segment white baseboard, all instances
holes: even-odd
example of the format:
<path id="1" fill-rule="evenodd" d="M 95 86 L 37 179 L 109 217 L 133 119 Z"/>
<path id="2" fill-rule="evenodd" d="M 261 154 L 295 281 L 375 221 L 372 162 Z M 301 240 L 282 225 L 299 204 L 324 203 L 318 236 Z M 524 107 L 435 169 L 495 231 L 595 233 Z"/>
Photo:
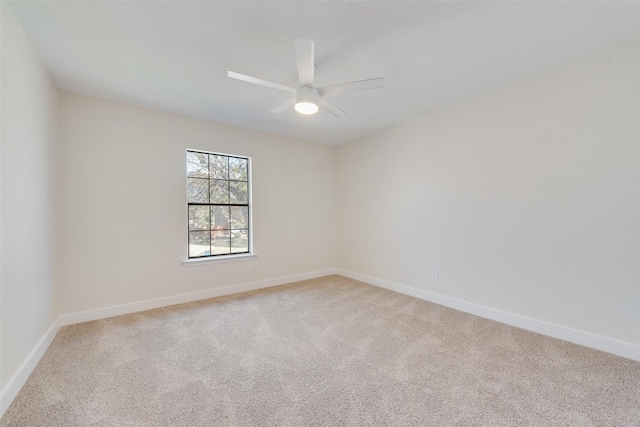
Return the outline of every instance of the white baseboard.
<path id="1" fill-rule="evenodd" d="M 74 313 L 63 315 L 60 318 L 60 326 L 64 326 L 79 323 L 96 320 L 154 309 L 190 302 L 270 287 L 335 274 L 337 270 L 334 268 L 329 269 L 259 281 L 235 285 L 161 298 L 131 303 Z"/>
<path id="2" fill-rule="evenodd" d="M 49 328 L 23 362 L 4 388 L 0 391 L 0 418 L 2 417 L 32 372 L 35 368 L 60 329 L 59 317 Z"/>
<path id="3" fill-rule="evenodd" d="M 189 302 L 271 287 L 304 280 L 336 274 L 336 268 L 330 268 L 313 272 L 294 275 L 235 285 L 161 298 L 102 308 L 75 313 L 67 314 L 59 316 L 42 337 L 11 379 L 0 393 L 0 418 L 2 417 L 42 357 L 62 326 L 96 320 Z"/>
<path id="4" fill-rule="evenodd" d="M 363 282 L 441 305 L 513 326 L 588 347 L 603 351 L 634 360 L 640 361 L 640 346 L 593 334 L 506 312 L 464 301 L 380 279 L 342 269 L 337 269 L 337 274 Z"/>

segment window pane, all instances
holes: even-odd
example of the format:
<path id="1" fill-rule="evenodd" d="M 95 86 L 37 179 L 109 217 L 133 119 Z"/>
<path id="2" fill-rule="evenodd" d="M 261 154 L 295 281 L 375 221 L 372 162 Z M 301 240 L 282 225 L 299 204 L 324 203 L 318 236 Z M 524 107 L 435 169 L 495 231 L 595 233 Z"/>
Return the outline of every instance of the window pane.
<path id="1" fill-rule="evenodd" d="M 195 177 L 208 178 L 208 155 L 203 153 L 187 152 L 187 177 Z"/>
<path id="2" fill-rule="evenodd" d="M 229 230 L 217 230 L 212 232 L 213 237 L 212 242 L 212 254 L 226 254 L 230 253 L 230 239 Z"/>
<path id="3" fill-rule="evenodd" d="M 229 228 L 236 229 L 244 229 L 248 228 L 248 207 L 238 207 L 232 206 L 234 207 L 230 207 L 230 219 L 231 227 Z"/>
<path id="4" fill-rule="evenodd" d="M 209 206 L 189 206 L 189 230 L 209 230 L 210 224 L 210 211 Z"/>
<path id="5" fill-rule="evenodd" d="M 209 157 L 210 161 L 209 165 L 210 169 L 210 175 L 211 179 L 215 179 L 228 180 L 228 157 L 215 155 L 210 155 Z"/>
<path id="6" fill-rule="evenodd" d="M 211 203 L 216 203 L 225 204 L 229 203 L 229 194 L 228 181 L 214 180 L 216 181 L 211 181 Z"/>
<path id="7" fill-rule="evenodd" d="M 247 173 L 247 160 L 245 159 L 230 157 L 229 160 L 229 179 L 236 180 L 247 181 L 248 174 Z"/>
<path id="8" fill-rule="evenodd" d="M 187 195 L 189 203 L 209 203 L 209 179 L 193 178 L 187 178 Z"/>
<path id="9" fill-rule="evenodd" d="M 229 181 L 230 203 L 235 204 L 248 204 L 247 189 L 247 182 Z"/>
<path id="10" fill-rule="evenodd" d="M 248 252 L 248 230 L 231 230 L 231 252 L 234 253 Z"/>
<path id="11" fill-rule="evenodd" d="M 197 257 L 211 255 L 210 240 L 210 231 L 198 231 L 196 232 L 189 232 L 189 257 Z"/>
<path id="12" fill-rule="evenodd" d="M 239 253 L 247 253 L 249 248 L 250 221 L 249 192 L 249 159 L 221 154 L 187 151 L 187 178 L 188 220 L 188 250 L 190 258 Z"/>
<path id="13" fill-rule="evenodd" d="M 227 230 L 230 228 L 229 213 L 229 207 L 225 206 L 211 206 L 211 230 Z"/>

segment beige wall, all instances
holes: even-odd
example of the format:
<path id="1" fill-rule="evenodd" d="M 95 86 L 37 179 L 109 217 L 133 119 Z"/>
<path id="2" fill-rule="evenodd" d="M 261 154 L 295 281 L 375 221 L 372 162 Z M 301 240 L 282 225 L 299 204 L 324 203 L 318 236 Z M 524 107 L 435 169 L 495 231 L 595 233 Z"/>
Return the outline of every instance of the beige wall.
<path id="1" fill-rule="evenodd" d="M 304 273 L 335 267 L 335 193 L 334 148 L 169 114 L 124 105 L 62 92 L 60 104 L 59 192 L 60 268 L 62 312 L 69 313 Z M 254 251 L 259 255 L 256 260 L 187 267 L 180 262 L 187 257 L 185 155 L 187 148 L 250 156 L 253 164 Z M 253 273 L 246 273 L 247 263 L 252 263 Z"/>
<path id="2" fill-rule="evenodd" d="M 337 149 L 338 268 L 554 324 L 640 345 L 640 96 L 640 43 L 632 44 L 495 93 L 428 114 Z M 432 284 L 430 274 L 434 269 L 440 273 L 440 282 Z"/>
<path id="3" fill-rule="evenodd" d="M 1 1 L 0 5 L 1 21 L 1 46 L 2 56 L 1 77 L 0 204 L 1 208 L 0 223 L 0 389 L 4 389 L 25 359 L 55 320 L 57 313 L 55 306 L 55 154 L 57 109 L 57 91 L 28 39 L 17 22 L 7 2 Z"/>

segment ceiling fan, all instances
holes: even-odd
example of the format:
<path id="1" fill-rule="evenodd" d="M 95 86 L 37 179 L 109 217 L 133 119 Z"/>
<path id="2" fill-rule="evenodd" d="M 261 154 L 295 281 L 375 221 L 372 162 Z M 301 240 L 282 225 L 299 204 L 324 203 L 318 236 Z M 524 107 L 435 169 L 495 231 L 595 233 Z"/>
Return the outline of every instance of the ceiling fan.
<path id="1" fill-rule="evenodd" d="M 380 88 L 384 87 L 384 81 L 382 77 L 314 88 L 314 73 L 315 69 L 314 56 L 314 41 L 305 39 L 295 38 L 295 45 L 298 73 L 300 86 L 296 88 L 275 83 L 235 72 L 228 71 L 228 77 L 292 93 L 294 97 L 269 111 L 273 113 L 280 113 L 292 107 L 297 111 L 303 114 L 314 114 L 321 107 L 338 118 L 345 117 L 347 113 L 327 100 L 326 96 L 348 91 Z"/>

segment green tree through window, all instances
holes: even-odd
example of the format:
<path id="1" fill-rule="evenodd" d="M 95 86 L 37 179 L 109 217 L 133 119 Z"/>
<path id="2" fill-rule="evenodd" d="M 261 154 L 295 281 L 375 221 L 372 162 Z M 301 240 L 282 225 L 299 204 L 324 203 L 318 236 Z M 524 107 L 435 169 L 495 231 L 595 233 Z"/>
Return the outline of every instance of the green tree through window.
<path id="1" fill-rule="evenodd" d="M 187 150 L 187 196 L 188 218 L 188 248 L 189 258 L 193 258 L 250 253 L 250 163 L 249 158 L 222 154 Z"/>

